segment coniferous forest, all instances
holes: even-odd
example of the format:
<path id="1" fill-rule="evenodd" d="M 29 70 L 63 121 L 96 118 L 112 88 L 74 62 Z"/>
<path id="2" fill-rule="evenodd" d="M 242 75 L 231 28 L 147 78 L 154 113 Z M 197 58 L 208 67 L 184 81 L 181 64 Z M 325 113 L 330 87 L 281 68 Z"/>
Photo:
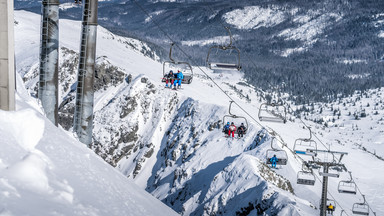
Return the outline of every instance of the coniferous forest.
<path id="1" fill-rule="evenodd" d="M 99 24 L 120 35 L 137 38 L 148 42 L 163 60 L 167 60 L 170 41 L 167 35 L 181 47 L 187 55 L 175 48 L 172 56 L 181 61 L 188 61 L 195 65 L 205 65 L 208 48 L 214 44 L 191 43 L 187 45 L 187 41 L 208 41 L 213 38 L 221 36 L 228 39 L 227 33 L 223 26 L 229 26 L 234 36 L 234 44 L 241 52 L 241 62 L 245 77 L 252 85 L 263 90 L 289 94 L 291 100 L 299 104 L 321 101 L 325 102 L 333 101 L 337 98 L 351 95 L 354 91 L 380 87 L 384 86 L 384 0 L 294 0 L 267 0 L 261 1 L 241 0 L 237 1 L 189 0 L 172 2 L 160 1 L 128 1 L 114 0 L 99 2 Z M 283 19 L 278 24 L 267 26 L 256 26 L 252 28 L 242 29 L 235 25 L 227 23 L 224 17 L 226 13 L 239 9 L 243 9 L 251 6 L 279 12 Z M 81 7 L 75 7 L 60 11 L 60 18 L 81 19 Z M 15 9 L 24 9 L 39 13 L 41 7 L 39 3 L 31 2 L 27 4 L 23 1 L 15 1 Z M 290 37 L 281 36 L 282 32 L 289 30 L 293 31 L 300 28 L 306 28 L 297 39 L 294 35 Z M 220 61 L 237 61 L 232 52 L 220 57 Z M 305 42 L 304 37 L 314 31 L 318 31 L 316 35 Z M 286 55 L 282 53 L 295 49 L 301 51 L 294 51 Z M 298 22 L 298 18 L 306 18 L 305 22 Z M 139 8 L 138 3 L 145 11 Z"/>

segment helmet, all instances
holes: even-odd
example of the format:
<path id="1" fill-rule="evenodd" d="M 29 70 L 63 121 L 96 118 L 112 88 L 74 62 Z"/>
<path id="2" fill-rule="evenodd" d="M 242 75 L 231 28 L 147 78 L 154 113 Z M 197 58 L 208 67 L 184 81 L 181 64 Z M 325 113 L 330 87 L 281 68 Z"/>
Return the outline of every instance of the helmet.
<path id="1" fill-rule="evenodd" d="M 274 156 L 275 157 L 276 157 L 275 153 Z"/>
<path id="2" fill-rule="evenodd" d="M 173 73 L 172 69 L 171 71 L 170 69 L 170 73 Z"/>
<path id="3" fill-rule="evenodd" d="M 234 124 L 232 121 L 231 124 Z"/>
<path id="4" fill-rule="evenodd" d="M 244 124 L 245 123 L 241 123 L 242 127 Z"/>
<path id="5" fill-rule="evenodd" d="M 231 122 L 227 122 L 228 126 L 230 123 Z"/>

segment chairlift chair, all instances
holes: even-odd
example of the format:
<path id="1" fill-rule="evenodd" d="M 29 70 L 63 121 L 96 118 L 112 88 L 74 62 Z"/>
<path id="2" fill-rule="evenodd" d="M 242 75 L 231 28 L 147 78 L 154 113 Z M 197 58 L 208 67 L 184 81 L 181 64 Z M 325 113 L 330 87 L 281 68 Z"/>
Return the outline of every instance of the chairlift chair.
<path id="1" fill-rule="evenodd" d="M 340 181 L 338 185 L 338 189 L 339 193 L 356 194 L 357 190 L 356 184 L 355 183 L 352 178 L 351 172 L 349 172 L 350 178 L 349 180 L 344 180 Z"/>
<path id="2" fill-rule="evenodd" d="M 278 104 L 274 103 L 262 103 L 260 106 L 258 116 L 259 120 L 262 121 L 274 122 L 281 123 L 286 123 L 286 107 L 283 105 Z"/>
<path id="3" fill-rule="evenodd" d="M 306 171 L 302 170 L 297 173 L 297 184 L 310 185 L 312 186 L 315 185 L 315 177 L 312 171 Z"/>
<path id="4" fill-rule="evenodd" d="M 229 113 L 228 115 L 224 115 L 223 120 L 223 126 L 225 126 L 226 122 L 237 122 L 233 120 L 236 119 L 240 119 L 244 120 L 240 122 L 244 123 L 245 121 L 245 124 L 244 124 L 246 128 L 246 131 L 245 129 L 244 134 L 246 134 L 248 129 L 248 122 L 246 118 L 245 117 L 236 115 L 231 112 L 232 103 L 235 101 L 230 101 L 229 109 Z M 234 132 L 237 133 L 237 130 Z M 237 127 L 239 126 L 238 124 Z"/>
<path id="5" fill-rule="evenodd" d="M 165 82 L 167 78 L 166 79 L 166 75 L 170 72 L 168 71 L 172 69 L 176 72 L 175 73 L 179 70 L 183 72 L 184 77 L 182 81 L 183 84 L 189 84 L 192 82 L 193 78 L 193 70 L 191 65 L 187 62 L 181 62 L 175 61 L 172 57 L 172 49 L 174 45 L 174 43 L 172 43 L 170 48 L 169 57 L 170 60 L 164 61 L 163 64 L 163 75 L 162 82 Z"/>
<path id="6" fill-rule="evenodd" d="M 330 177 L 339 178 L 340 175 L 338 171 L 336 174 L 335 172 L 329 172 L 329 171 L 326 173 L 325 173 L 320 170 L 319 171 L 319 175 L 322 176 Z"/>
<path id="7" fill-rule="evenodd" d="M 296 139 L 294 145 L 293 150 L 295 154 L 299 154 L 311 156 L 316 156 L 317 154 L 317 143 L 313 140 L 312 139 L 312 134 L 310 128 L 308 127 L 310 133 L 310 137 L 308 138 L 302 138 Z"/>
<path id="8" fill-rule="evenodd" d="M 230 43 L 227 45 L 217 45 L 210 47 L 206 59 L 207 67 L 213 70 L 237 70 L 237 71 L 241 70 L 240 59 L 240 50 L 236 47 L 232 45 L 232 35 L 230 30 L 229 27 L 225 27 L 229 34 L 230 39 Z M 233 63 L 224 62 L 226 63 L 218 62 L 213 62 L 212 59 L 211 52 L 214 48 L 215 49 L 226 51 L 236 51 L 237 55 L 236 54 L 237 62 Z"/>
<path id="9" fill-rule="evenodd" d="M 287 154 L 285 150 L 280 150 L 274 147 L 273 148 L 273 143 L 275 139 L 275 137 L 272 137 L 271 144 L 271 149 L 268 149 L 266 153 L 266 163 L 268 164 L 272 164 L 271 160 L 274 155 L 276 155 L 277 159 L 276 165 L 287 165 L 288 158 Z"/>
<path id="10" fill-rule="evenodd" d="M 369 215 L 369 206 L 366 201 L 365 196 L 366 195 L 362 195 L 363 197 L 364 202 L 362 203 L 357 203 L 353 204 L 352 211 L 353 214 L 358 215 Z"/>

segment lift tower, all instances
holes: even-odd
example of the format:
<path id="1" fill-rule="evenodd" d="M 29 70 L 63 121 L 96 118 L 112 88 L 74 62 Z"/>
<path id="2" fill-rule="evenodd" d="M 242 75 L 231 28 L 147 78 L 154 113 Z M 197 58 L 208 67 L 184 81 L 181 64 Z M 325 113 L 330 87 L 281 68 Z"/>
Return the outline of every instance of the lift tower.
<path id="1" fill-rule="evenodd" d="M 93 84 L 94 86 L 95 58 L 96 53 L 97 19 L 97 14 L 98 0 L 83 0 L 83 16 L 80 51 L 77 85 L 76 99 L 75 108 L 73 129 L 79 138 L 80 141 L 88 146 L 90 146 L 92 142 L 93 116 L 94 92 Z"/>
<path id="2" fill-rule="evenodd" d="M 13 1 L 5 0 L 0 0 L 0 109 L 7 111 L 15 111 L 15 76 L 14 51 L 14 30 Z"/>
<path id="3" fill-rule="evenodd" d="M 320 216 L 326 216 L 327 207 L 327 203 L 328 197 L 327 199 L 328 187 L 328 177 L 334 177 L 338 178 L 340 174 L 330 173 L 329 172 L 329 168 L 332 167 L 341 167 L 345 169 L 344 165 L 341 162 L 343 156 L 349 154 L 346 152 L 341 152 L 326 150 L 316 150 L 316 154 L 321 153 L 332 154 L 333 158 L 332 162 L 324 161 L 309 161 L 308 164 L 316 165 L 324 167 L 323 168 L 323 172 L 319 172 L 320 175 L 323 176 L 322 189 L 322 194 L 320 206 Z M 335 154 L 340 155 L 340 156 L 338 160 L 335 159 Z"/>
<path id="4" fill-rule="evenodd" d="M 40 56 L 40 69 L 39 74 L 38 97 L 42 104 L 45 113 L 48 119 L 54 124 L 58 127 L 58 65 L 59 43 L 59 0 L 43 0 L 42 3 L 41 37 Z"/>

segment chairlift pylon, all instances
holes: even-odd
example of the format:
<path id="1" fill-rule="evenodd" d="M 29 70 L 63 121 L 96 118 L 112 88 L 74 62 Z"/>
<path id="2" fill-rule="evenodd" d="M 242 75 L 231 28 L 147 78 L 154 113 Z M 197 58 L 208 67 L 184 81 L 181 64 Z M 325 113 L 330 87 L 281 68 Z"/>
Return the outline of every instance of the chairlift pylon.
<path id="1" fill-rule="evenodd" d="M 369 206 L 366 201 L 365 196 L 366 195 L 362 195 L 363 197 L 364 202 L 362 203 L 354 203 L 352 209 L 352 213 L 356 215 L 369 215 Z"/>
<path id="2" fill-rule="evenodd" d="M 350 176 L 350 179 L 348 180 L 343 180 L 339 182 L 338 187 L 338 191 L 339 193 L 356 194 L 357 190 L 356 184 L 352 178 L 351 172 L 348 172 Z"/>
<path id="3" fill-rule="evenodd" d="M 273 135 L 271 142 L 271 149 L 268 149 L 266 153 L 266 163 L 268 164 L 272 164 L 271 160 L 274 155 L 276 155 L 277 159 L 276 165 L 287 165 L 288 158 L 287 154 L 285 150 L 280 150 L 274 147 L 273 144 L 275 140 L 275 138 Z"/>
<path id="4" fill-rule="evenodd" d="M 285 106 L 280 104 L 274 103 L 262 103 L 260 106 L 258 114 L 258 117 L 260 121 L 264 121 L 282 123 L 286 123 L 286 112 L 287 114 L 286 108 Z"/>
<path id="5" fill-rule="evenodd" d="M 303 166 L 302 170 L 297 173 L 297 184 L 310 185 L 312 186 L 315 185 L 315 181 L 316 179 L 314 174 L 313 173 L 312 169 L 307 170 L 304 169 L 304 165 L 305 167 L 304 163 Z M 306 168 L 308 169 L 308 167 Z"/>
<path id="6" fill-rule="evenodd" d="M 172 50 L 175 43 L 171 43 L 169 54 L 169 60 L 163 62 L 163 75 L 162 82 L 165 82 L 167 78 L 166 77 L 166 76 L 169 72 L 169 70 L 174 69 L 175 71 L 179 70 L 183 72 L 184 77 L 182 81 L 183 84 L 188 84 L 192 83 L 193 77 L 193 70 L 191 65 L 187 62 L 181 62 L 175 61 L 172 57 Z M 166 66 L 169 65 L 167 70 Z"/>
<path id="7" fill-rule="evenodd" d="M 248 129 L 248 122 L 246 118 L 245 117 L 236 115 L 231 112 L 232 103 L 234 103 L 234 101 L 230 101 L 229 110 L 228 109 L 229 114 L 228 115 L 224 115 L 223 120 L 223 126 L 225 126 L 226 122 L 232 122 L 227 120 L 230 119 L 243 119 L 245 123 L 245 125 L 246 129 L 244 133 L 245 135 Z M 237 134 L 237 131 L 236 132 Z"/>
<path id="8" fill-rule="evenodd" d="M 293 150 L 295 154 L 300 154 L 304 155 L 313 156 L 313 157 L 317 155 L 317 143 L 313 140 L 312 139 L 312 133 L 310 127 L 307 127 L 310 133 L 310 137 L 308 138 L 302 138 L 296 139 L 294 145 Z"/>
<path id="9" fill-rule="evenodd" d="M 232 45 L 232 35 L 229 27 L 225 27 L 229 35 L 230 39 L 230 43 L 227 45 L 215 45 L 209 48 L 209 49 L 206 60 L 207 66 L 209 68 L 213 70 L 235 70 L 239 71 L 241 70 L 240 59 L 240 50 L 236 47 Z M 212 49 L 218 49 L 226 51 L 227 50 L 231 51 L 235 50 L 237 53 L 237 61 L 236 63 L 232 63 L 224 62 L 226 63 L 220 62 L 213 62 L 211 59 L 211 53 Z"/>

